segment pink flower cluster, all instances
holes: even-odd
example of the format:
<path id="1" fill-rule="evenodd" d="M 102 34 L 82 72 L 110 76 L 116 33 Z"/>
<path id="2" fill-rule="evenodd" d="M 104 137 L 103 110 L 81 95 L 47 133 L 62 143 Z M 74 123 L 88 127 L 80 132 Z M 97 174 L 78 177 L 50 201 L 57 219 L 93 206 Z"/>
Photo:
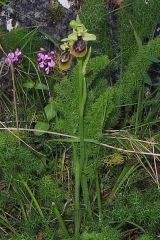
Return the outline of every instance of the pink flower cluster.
<path id="1" fill-rule="evenodd" d="M 22 52 L 17 48 L 14 52 L 10 52 L 7 56 L 5 60 L 5 63 L 10 66 L 10 65 L 14 65 L 15 66 L 19 64 L 20 64 L 20 63 L 22 59 Z"/>
<path id="2" fill-rule="evenodd" d="M 38 53 L 37 58 L 39 69 L 44 71 L 47 75 L 53 72 L 54 69 L 56 65 L 55 58 L 55 51 L 51 51 L 47 52 L 44 48 L 40 48 L 40 52 Z"/>

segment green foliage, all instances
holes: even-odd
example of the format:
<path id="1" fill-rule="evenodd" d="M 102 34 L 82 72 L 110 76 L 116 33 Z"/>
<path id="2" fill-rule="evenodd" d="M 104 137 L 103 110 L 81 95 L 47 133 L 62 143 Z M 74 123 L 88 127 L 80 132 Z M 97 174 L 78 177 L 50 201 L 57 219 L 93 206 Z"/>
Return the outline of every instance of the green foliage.
<path id="1" fill-rule="evenodd" d="M 11 0 L 1 0 L 0 2 L 0 6 L 6 6 L 9 2 Z"/>
<path id="2" fill-rule="evenodd" d="M 128 69 L 123 73 L 119 83 L 119 93 L 121 101 L 121 104 L 126 104 L 133 103 L 138 101 L 138 95 L 139 91 L 143 88 L 144 84 L 145 76 L 149 68 L 152 63 L 152 59 L 157 58 L 160 56 L 160 40 L 158 37 L 157 39 L 150 41 L 147 45 L 140 49 L 137 53 L 131 60 L 128 65 Z"/>
<path id="3" fill-rule="evenodd" d="M 55 127 L 56 131 L 64 132 L 70 134 L 76 133 L 79 130 L 77 125 L 79 118 L 79 111 L 78 107 L 79 101 L 79 93 L 78 86 L 79 88 L 78 75 L 77 65 L 70 77 L 63 79 L 60 83 L 55 86 L 56 99 L 55 103 L 58 114 L 58 118 Z M 92 135 L 97 136 L 102 129 L 102 125 L 103 117 L 105 113 L 105 93 L 97 97 L 94 96 L 95 92 L 91 89 L 88 94 L 87 98 L 87 102 L 85 112 L 86 117 L 85 122 L 87 130 L 86 131 L 86 137 L 91 137 L 91 132 L 93 131 L 93 122 L 94 124 L 95 131 Z M 108 65 L 108 58 L 105 56 L 101 56 L 103 57 L 92 58 L 87 68 L 87 74 L 86 79 L 88 90 L 95 80 L 96 76 Z M 95 126 L 95 122 L 93 118 L 92 118 L 94 113 L 97 114 L 97 121 L 97 126 Z"/>
<path id="4" fill-rule="evenodd" d="M 96 57 L 93 62 L 92 59 L 89 65 L 87 71 L 87 76 L 86 78 L 88 87 L 92 86 L 92 90 L 88 93 L 88 101 L 86 107 L 86 112 L 85 127 L 86 137 L 95 137 L 100 134 L 105 121 L 105 125 L 108 129 L 111 127 L 116 125 L 119 120 L 120 109 L 120 105 L 127 104 L 138 101 L 138 94 L 139 90 L 143 85 L 145 75 L 147 71 L 152 63 L 152 59 L 159 57 L 159 50 L 160 42 L 159 38 L 153 40 L 147 45 L 138 51 L 136 55 L 132 58 L 130 62 L 127 70 L 123 73 L 119 83 L 112 87 L 107 87 L 106 91 L 102 90 L 97 91 L 98 89 L 98 85 L 101 86 L 103 79 L 103 77 L 97 75 L 101 70 L 105 68 L 105 63 L 102 61 L 103 57 Z M 56 124 L 57 130 L 68 133 L 72 134 L 77 131 L 78 113 L 77 104 L 78 106 L 78 96 L 76 93 L 78 92 L 77 73 L 76 67 L 72 75 L 71 80 L 65 78 L 60 84 L 56 85 L 55 89 L 57 96 L 57 103 L 56 103 L 58 111 L 63 115 L 58 120 Z M 96 118 L 97 120 L 97 129 L 94 121 L 91 121 Z M 95 78 L 100 77 L 99 83 Z M 102 93 L 97 97 L 98 92 Z M 96 83 L 97 87 L 93 88 Z M 103 123 L 103 117 L 103 115 L 105 119 Z"/>
<path id="5" fill-rule="evenodd" d="M 90 32 L 96 34 L 97 38 L 97 40 L 94 46 L 94 50 L 95 52 L 95 47 L 99 53 L 100 52 L 105 49 L 107 53 L 107 41 L 106 34 L 107 28 L 106 24 L 107 14 L 105 3 L 105 1 L 103 0 L 86 0 L 88 1 L 84 1 L 84 3 L 82 6 L 80 17 L 83 23 Z"/>
<path id="6" fill-rule="evenodd" d="M 118 31 L 119 45 L 122 55 L 123 66 L 125 69 L 128 64 L 128 60 L 130 60 L 130 57 L 134 55 L 137 50 L 138 52 L 138 48 L 134 34 L 134 30 L 135 30 L 141 41 L 143 43 L 145 39 L 151 40 L 153 37 L 155 30 L 157 24 L 159 20 L 159 14 L 156 9 L 160 7 L 160 1 L 158 0 L 150 0 L 146 5 L 145 1 L 141 1 L 137 0 L 134 1 L 130 0 L 124 0 L 122 6 L 118 12 L 118 25 L 117 29 Z M 132 28 L 131 24 L 131 22 L 134 28 L 135 29 Z"/>
<path id="7" fill-rule="evenodd" d="M 4 37 L 1 41 L 1 44 L 4 49 L 6 52 L 7 53 L 11 50 L 13 50 L 17 48 L 23 48 L 23 54 L 32 53 L 38 51 L 41 46 L 44 46 L 44 48 L 46 44 L 42 38 L 41 39 L 37 32 L 37 29 L 30 30 L 23 28 L 18 28 L 6 34 L 5 39 Z"/>
<path id="8" fill-rule="evenodd" d="M 57 206 L 61 208 L 65 199 L 67 199 L 67 194 L 64 189 L 64 186 L 61 186 L 62 184 L 60 180 L 61 179 L 54 179 L 54 180 L 49 176 L 44 176 L 39 182 L 38 193 L 41 200 L 41 201 L 45 203 L 45 206 L 50 207 L 51 207 L 53 201 L 54 202 L 55 202 Z"/>
<path id="9" fill-rule="evenodd" d="M 45 160 L 42 156 L 40 159 L 38 155 L 38 157 L 31 151 L 25 146 L 20 144 L 19 140 L 18 140 L 9 133 L 5 132 L 0 132 L 0 157 L 1 173 L 1 177 L 3 177 L 3 181 L 4 180 L 9 183 L 12 181 L 16 181 L 21 179 L 21 177 L 25 179 L 28 179 L 34 176 L 33 173 L 36 175 L 42 173 L 44 166 Z"/>
<path id="10" fill-rule="evenodd" d="M 85 2 L 82 6 L 80 18 L 84 25 L 88 28 L 90 32 L 99 33 L 97 32 L 101 33 L 103 30 L 104 25 L 106 17 L 105 4 L 103 0 L 87 0 L 89 1 L 85 1 Z"/>
<path id="11" fill-rule="evenodd" d="M 102 233 L 90 232 L 92 233 L 84 233 L 82 234 L 80 239 L 83 240 L 121 240 L 122 238 L 120 232 L 115 229 L 108 226 L 106 227 L 105 227 Z"/>
<path id="12" fill-rule="evenodd" d="M 138 237 L 138 240 L 154 240 L 156 239 L 152 236 L 148 234 L 146 234 L 142 235 L 139 239 Z"/>
<path id="13" fill-rule="evenodd" d="M 43 131 L 48 131 L 49 127 L 49 123 L 47 122 L 37 122 L 35 126 L 35 134 L 36 136 L 40 136 L 43 135 L 43 132 L 39 132 L 42 130 Z"/>
<path id="14" fill-rule="evenodd" d="M 32 215 L 29 220 L 30 221 L 23 222 L 21 226 L 22 230 L 22 232 L 26 234 L 27 236 L 31 236 L 35 238 L 36 236 L 40 235 L 41 232 L 42 236 L 48 240 L 52 240 L 56 239 L 55 234 L 55 226 L 51 226 L 49 222 L 50 218 L 50 216 L 49 215 L 47 220 L 43 220 L 38 216 L 34 214 L 32 214 Z M 28 240 L 28 238 L 26 239 Z"/>
<path id="15" fill-rule="evenodd" d="M 49 102 L 49 104 L 45 106 L 44 110 L 48 121 L 49 121 L 56 117 L 56 110 L 54 104 L 54 102 Z"/>
<path id="16" fill-rule="evenodd" d="M 32 236 L 28 236 L 30 235 L 22 234 L 24 235 L 19 235 L 15 237 L 10 238 L 7 240 L 32 240 L 36 239 Z M 6 239 L 5 237 L 4 239 Z M 3 239 L 2 238 L 2 240 L 3 240 Z"/>
<path id="17" fill-rule="evenodd" d="M 153 188 L 142 192 L 141 191 L 136 189 L 134 191 L 132 187 L 131 191 L 123 193 L 122 189 L 120 194 L 119 193 L 115 199 L 114 203 L 108 206 L 107 215 L 111 218 L 107 220 L 123 224 L 124 225 L 128 223 L 134 223 L 138 225 L 144 229 L 145 230 L 155 235 L 160 229 L 159 223 L 160 219 L 159 213 L 160 203 L 160 194 L 158 190 Z"/>

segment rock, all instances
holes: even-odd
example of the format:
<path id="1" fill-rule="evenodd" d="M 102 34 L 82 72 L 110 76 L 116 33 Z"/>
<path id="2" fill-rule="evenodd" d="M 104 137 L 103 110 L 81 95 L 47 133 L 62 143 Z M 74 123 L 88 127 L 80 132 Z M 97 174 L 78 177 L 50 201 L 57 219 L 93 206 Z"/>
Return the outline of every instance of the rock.
<path id="1" fill-rule="evenodd" d="M 13 17 L 16 23 L 13 28 L 18 26 L 29 27 L 33 27 L 37 26 L 41 31 L 45 32 L 53 37 L 55 41 L 59 41 L 63 38 L 67 36 L 70 31 L 71 31 L 69 27 L 69 22 L 77 15 L 77 10 L 75 6 L 72 1 L 66 0 L 10 0 L 9 6 L 1 8 L 0 17 L 0 26 L 4 26 L 7 31 L 12 30 L 12 21 Z M 55 11 L 54 6 L 59 6 Z M 50 8 L 52 3 L 52 9 Z M 54 13 L 51 15 L 51 11 Z M 60 15 L 57 17 L 58 13 Z M 7 26 L 7 24 L 10 25 L 11 26 Z"/>

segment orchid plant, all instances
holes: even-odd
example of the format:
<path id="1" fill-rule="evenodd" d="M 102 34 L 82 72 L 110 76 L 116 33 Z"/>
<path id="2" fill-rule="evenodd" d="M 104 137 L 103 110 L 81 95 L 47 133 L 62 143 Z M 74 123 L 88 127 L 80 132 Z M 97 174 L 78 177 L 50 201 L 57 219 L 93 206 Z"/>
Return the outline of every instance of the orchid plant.
<path id="1" fill-rule="evenodd" d="M 91 47 L 88 51 L 87 41 L 96 41 L 96 37 L 94 34 L 90 34 L 85 27 L 81 22 L 78 16 L 77 16 L 76 20 L 70 21 L 70 25 L 74 31 L 66 37 L 68 38 L 62 39 L 62 43 L 61 48 L 63 51 L 60 57 L 59 61 L 59 65 L 61 69 L 66 69 L 70 68 L 72 61 L 72 57 L 76 57 L 78 61 L 78 66 L 79 94 L 79 110 L 79 142 L 80 150 L 78 156 L 76 154 L 76 145 L 73 144 L 74 160 L 75 187 L 75 200 L 74 204 L 75 208 L 75 236 L 78 240 L 80 231 L 81 223 L 80 197 L 81 188 L 82 189 L 85 206 L 90 218 L 92 218 L 92 213 L 89 198 L 89 194 L 87 184 L 87 179 L 84 174 L 84 170 L 86 163 L 85 149 L 84 132 L 84 112 L 86 103 L 87 95 L 87 86 L 85 78 L 86 68 L 88 62 L 90 57 L 91 51 Z"/>

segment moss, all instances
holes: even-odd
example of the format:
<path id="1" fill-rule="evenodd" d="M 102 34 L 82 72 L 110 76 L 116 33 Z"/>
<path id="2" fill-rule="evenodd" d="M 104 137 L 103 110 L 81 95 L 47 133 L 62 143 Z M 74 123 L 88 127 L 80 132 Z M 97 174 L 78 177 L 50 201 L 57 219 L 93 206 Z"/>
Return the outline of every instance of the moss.
<path id="1" fill-rule="evenodd" d="M 45 176 L 39 181 L 38 194 L 42 202 L 44 202 L 46 206 L 50 208 L 52 204 L 52 202 L 55 202 L 58 207 L 58 208 L 62 208 L 63 204 L 65 200 L 66 198 L 67 200 L 67 195 L 65 191 L 64 190 L 64 184 L 62 188 L 60 179 L 54 178 L 54 182 L 53 179 L 49 176 Z"/>
<path id="2" fill-rule="evenodd" d="M 14 139 L 16 138 L 11 135 L 12 134 L 8 134 L 5 132 L 0 132 L 0 159 L 1 171 L 3 179 L 6 183 L 11 183 L 11 180 L 14 184 L 15 183 L 22 178 L 27 179 L 32 178 L 35 173 L 35 178 L 38 174 L 42 173 L 44 165 L 45 160 L 42 156 L 42 158 L 37 157 L 33 152 L 23 145 L 21 145 L 19 141 Z"/>
<path id="3" fill-rule="evenodd" d="M 23 222 L 21 227 L 22 231 L 22 232 L 26 234 L 26 236 L 34 236 L 34 239 L 38 239 L 38 235 L 41 240 L 40 236 L 43 236 L 44 239 L 51 240 L 55 240 L 57 239 L 55 235 L 55 225 L 52 225 L 52 228 L 49 222 L 51 216 L 48 215 L 46 218 L 47 220 L 42 219 L 37 215 L 33 213 L 32 212 L 32 217 L 31 215 L 29 221 Z M 28 238 L 26 239 L 28 240 Z"/>
<path id="4" fill-rule="evenodd" d="M 55 23 L 56 23 L 60 21 L 64 18 L 65 14 L 64 10 L 61 4 L 56 0 L 50 0 L 48 9 L 49 15 L 49 20 Z"/>

